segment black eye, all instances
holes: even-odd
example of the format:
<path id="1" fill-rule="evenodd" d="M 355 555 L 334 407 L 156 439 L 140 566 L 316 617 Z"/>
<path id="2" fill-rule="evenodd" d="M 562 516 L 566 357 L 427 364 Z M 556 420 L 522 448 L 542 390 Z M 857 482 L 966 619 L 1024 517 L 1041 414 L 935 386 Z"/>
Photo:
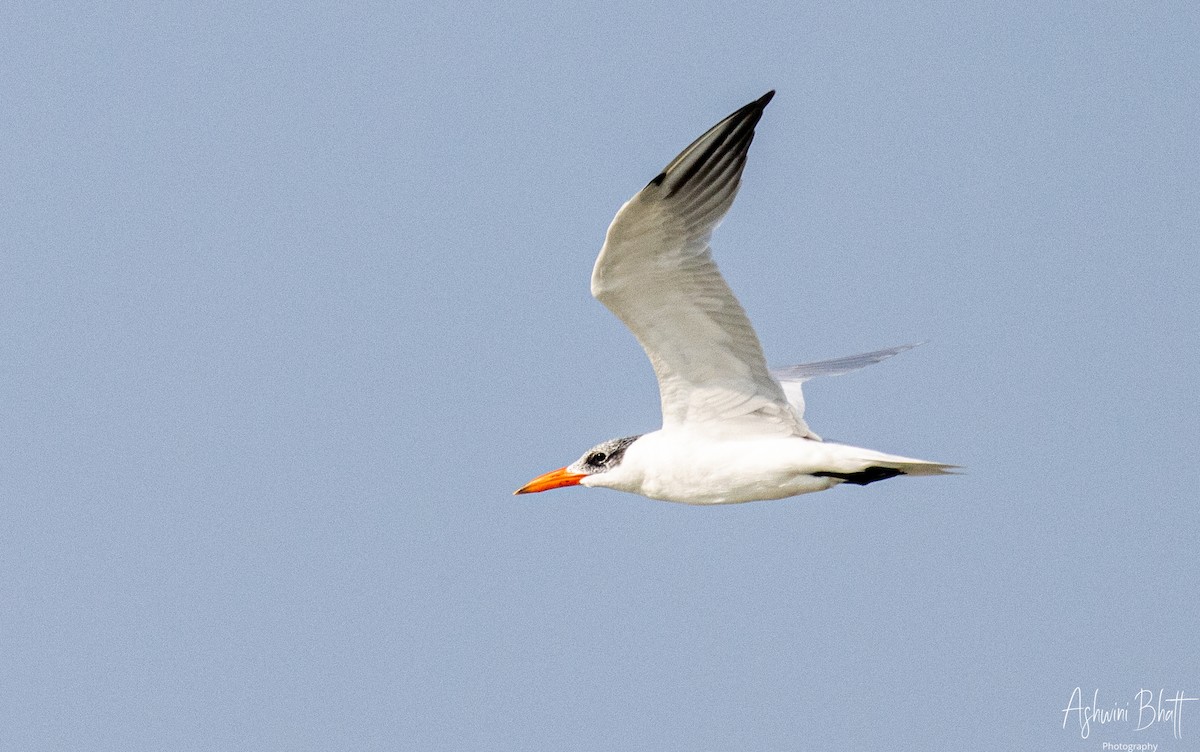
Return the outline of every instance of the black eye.
<path id="1" fill-rule="evenodd" d="M 587 464 L 601 466 L 608 459 L 608 455 L 603 452 L 594 452 L 587 457 Z"/>

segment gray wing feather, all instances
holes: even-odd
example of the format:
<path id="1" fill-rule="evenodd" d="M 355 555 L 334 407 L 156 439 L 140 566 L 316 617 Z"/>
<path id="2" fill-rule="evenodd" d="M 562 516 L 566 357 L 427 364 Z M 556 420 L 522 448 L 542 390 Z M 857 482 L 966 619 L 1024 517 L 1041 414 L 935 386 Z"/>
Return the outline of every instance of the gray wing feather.
<path id="1" fill-rule="evenodd" d="M 803 383 L 815 377 L 842 375 L 882 361 L 919 345 L 919 343 L 893 347 L 861 354 L 814 362 L 794 365 L 772 370 L 771 374 L 779 381 L 788 401 L 797 415 L 803 417 L 805 410 L 805 401 L 802 388 Z M 819 436 L 810 430 L 809 437 L 820 440 Z"/>
<path id="2" fill-rule="evenodd" d="M 918 346 L 923 343 L 917 343 L 888 348 L 861 354 L 808 363 L 799 364 L 772 369 L 771 374 L 781 382 L 806 381 L 814 377 L 843 375 L 880 362 Z"/>
<path id="3" fill-rule="evenodd" d="M 705 423 L 713 430 L 806 435 L 808 429 L 791 407 L 779 383 L 769 373 L 760 344 L 744 312 L 717 269 L 707 241 L 735 198 L 756 124 L 774 93 L 769 93 L 728 116 L 687 147 L 616 214 L 592 274 L 592 294 L 624 322 L 646 350 L 658 378 L 665 427 Z"/>

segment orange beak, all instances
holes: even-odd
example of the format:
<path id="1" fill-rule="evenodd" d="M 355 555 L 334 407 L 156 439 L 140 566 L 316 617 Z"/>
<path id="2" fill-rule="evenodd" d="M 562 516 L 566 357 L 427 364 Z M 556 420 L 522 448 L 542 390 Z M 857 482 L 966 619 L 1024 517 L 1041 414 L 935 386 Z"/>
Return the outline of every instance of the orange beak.
<path id="1" fill-rule="evenodd" d="M 534 479 L 518 490 L 514 492 L 514 495 L 540 492 L 562 487 L 578 485 L 587 475 L 568 471 L 566 467 L 546 473 Z"/>

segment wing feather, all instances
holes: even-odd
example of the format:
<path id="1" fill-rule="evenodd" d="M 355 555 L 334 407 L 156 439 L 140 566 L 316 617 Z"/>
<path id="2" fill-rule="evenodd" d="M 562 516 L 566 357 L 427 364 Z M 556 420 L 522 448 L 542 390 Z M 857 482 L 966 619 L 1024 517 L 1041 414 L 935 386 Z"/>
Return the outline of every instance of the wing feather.
<path id="1" fill-rule="evenodd" d="M 882 361 L 918 346 L 919 343 L 893 347 L 866 353 L 772 369 L 771 373 L 780 383 L 789 402 L 798 416 L 803 418 L 805 410 L 805 400 L 802 387 L 804 383 L 815 377 L 843 375 Z M 819 438 L 815 434 L 809 433 L 810 438 Z"/>
<path id="2" fill-rule="evenodd" d="M 664 428 L 682 428 L 704 424 L 705 431 L 809 436 L 807 427 L 788 402 L 782 388 L 768 368 L 758 339 L 746 315 L 717 268 L 708 245 L 713 230 L 728 211 L 736 195 L 756 125 L 773 91 L 728 116 L 681 152 L 667 167 L 619 210 L 610 227 L 592 275 L 592 293 L 629 327 L 647 353 L 659 382 Z"/>

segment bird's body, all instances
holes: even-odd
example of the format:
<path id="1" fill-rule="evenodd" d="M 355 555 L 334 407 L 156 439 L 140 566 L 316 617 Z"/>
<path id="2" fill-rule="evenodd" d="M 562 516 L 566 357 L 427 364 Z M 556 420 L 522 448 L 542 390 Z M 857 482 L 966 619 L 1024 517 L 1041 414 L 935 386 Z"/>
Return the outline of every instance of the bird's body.
<path id="1" fill-rule="evenodd" d="M 852 477 L 873 462 L 889 461 L 887 456 L 845 445 L 796 437 L 751 436 L 713 441 L 708 435 L 685 431 L 658 430 L 642 436 L 628 447 L 621 463 L 611 471 L 583 477 L 579 485 L 606 487 L 638 494 L 651 498 L 690 504 L 724 504 L 781 498 L 828 489 L 845 481 L 833 475 L 812 475 L 823 472 Z M 889 458 L 894 463 L 902 458 Z"/>
<path id="2" fill-rule="evenodd" d="M 592 293 L 628 326 L 648 354 L 659 383 L 664 425 L 660 431 L 601 443 L 571 465 L 538 477 L 516 493 L 529 493 L 571 485 L 608 487 L 653 498 L 691 504 L 720 504 L 782 498 L 826 489 L 844 483 L 863 485 L 899 475 L 944 474 L 951 466 L 823 441 L 805 424 L 800 383 L 816 375 L 843 373 L 892 356 L 907 346 L 770 372 L 751 324 L 714 264 L 707 241 L 734 200 L 755 126 L 772 96 L 771 92 L 721 121 L 687 148 L 618 211 L 592 272 Z"/>

